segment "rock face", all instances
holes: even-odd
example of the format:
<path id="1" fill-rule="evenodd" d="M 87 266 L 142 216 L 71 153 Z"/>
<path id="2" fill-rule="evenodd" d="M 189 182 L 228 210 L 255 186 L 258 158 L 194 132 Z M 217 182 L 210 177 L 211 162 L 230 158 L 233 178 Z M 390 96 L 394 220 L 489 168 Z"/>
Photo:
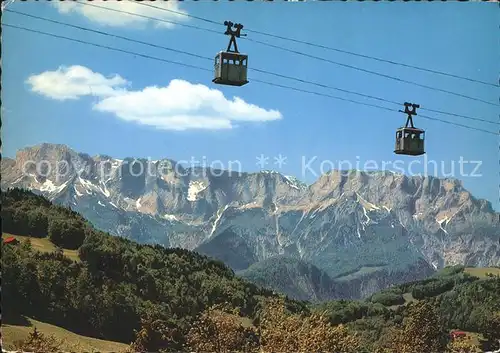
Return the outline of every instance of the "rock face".
<path id="1" fill-rule="evenodd" d="M 107 156 L 92 156 L 74 151 L 64 145 L 42 144 L 18 151 L 15 160 L 3 158 L 1 163 L 2 187 L 24 187 L 40 193 L 79 212 L 97 227 L 109 233 L 147 243 L 155 243 L 194 250 L 220 259 L 237 271 L 259 283 L 279 290 L 272 274 L 275 268 L 287 269 L 289 294 L 304 299 L 359 298 L 396 283 L 420 279 L 447 265 L 500 266 L 500 214 L 493 211 L 490 203 L 473 197 L 458 180 L 429 177 L 410 177 L 389 172 L 333 171 L 323 175 L 313 185 L 307 186 L 293 178 L 274 172 L 242 173 L 194 168 L 186 168 L 172 160 L 118 159 Z"/>

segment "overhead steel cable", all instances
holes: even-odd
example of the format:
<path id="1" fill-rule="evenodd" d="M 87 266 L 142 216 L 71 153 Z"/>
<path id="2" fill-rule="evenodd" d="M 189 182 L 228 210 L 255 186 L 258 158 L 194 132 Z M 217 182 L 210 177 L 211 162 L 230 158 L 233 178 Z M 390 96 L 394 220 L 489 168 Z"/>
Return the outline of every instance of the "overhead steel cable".
<path id="1" fill-rule="evenodd" d="M 217 30 L 210 29 L 196 26 L 174 21 L 163 19 L 157 17 L 153 17 L 145 15 L 139 14 L 133 12 L 106 7 L 97 5 L 87 1 L 86 2 L 75 0 L 74 3 L 81 5 L 94 7 L 113 12 L 125 14 L 155 21 L 176 25 L 198 30 L 214 33 L 219 35 L 223 35 L 223 33 Z M 138 1 L 137 4 L 141 4 Z"/>
<path id="2" fill-rule="evenodd" d="M 410 84 L 415 86 L 432 90 L 476 101 L 495 106 L 500 106 L 498 104 L 478 98 L 455 92 L 440 88 L 430 86 L 389 75 L 374 71 L 351 65 L 342 63 L 336 61 L 321 57 L 286 48 L 269 43 L 264 42 L 260 41 L 250 38 L 243 38 L 243 39 L 278 49 L 288 52 L 322 61 L 363 72 L 382 77 L 404 83 Z"/>
<path id="3" fill-rule="evenodd" d="M 336 65 L 375 75 L 400 82 L 452 95 L 476 101 L 495 106 L 500 106 L 500 105 L 482 99 L 443 89 L 422 84 L 370 70 L 365 69 L 351 65 L 338 62 L 328 59 L 290 49 L 275 45 L 270 43 L 264 42 L 250 38 L 242 37 L 242 39 L 246 40 L 270 47 L 278 49 L 330 63 Z M 215 33 L 222 34 L 224 33 L 204 28 L 197 28 L 197 26 L 188 25 L 177 22 L 157 18 L 143 15 L 96 5 L 85 2 L 76 1 L 77 4 L 96 7 L 101 9 L 124 13 L 162 22 L 164 22 Z M 129 0 L 137 4 L 154 8 L 186 16 L 214 24 L 220 25 L 220 23 L 215 21 L 177 11 L 164 8 L 146 3 Z"/>
<path id="4" fill-rule="evenodd" d="M 417 70 L 450 77 L 464 80 L 489 86 L 496 87 L 500 87 L 498 84 L 496 84 L 480 80 L 445 72 L 421 67 L 417 66 L 394 61 L 377 57 L 362 54 L 340 49 L 323 45 L 286 37 L 281 36 L 254 30 L 250 29 L 244 29 L 248 32 L 276 38 L 320 48 L 332 51 L 334 51 L 360 57 L 377 61 L 414 69 Z"/>
<path id="5" fill-rule="evenodd" d="M 103 35 L 121 39 L 132 42 L 170 51 L 175 52 L 202 59 L 213 62 L 213 58 L 208 57 L 159 45 L 130 38 L 102 31 L 71 24 L 59 21 L 40 16 L 34 15 L 12 10 L 6 10 L 6 11 L 33 18 L 61 25 L 78 29 Z M 331 86 L 285 75 L 280 74 L 257 68 L 249 68 L 249 70 L 258 72 L 304 83 L 335 90 L 381 101 L 394 104 L 399 106 L 403 105 L 401 103 L 378 97 Z"/>
<path id="6" fill-rule="evenodd" d="M 273 34 L 251 29 L 245 28 L 246 32 L 252 33 L 302 44 L 347 54 L 390 64 L 410 68 L 435 74 L 451 77 L 481 84 L 494 87 L 500 87 L 500 85 L 450 73 L 438 70 L 429 69 L 417 66 L 394 61 L 363 54 L 353 52 L 319 44 Z M 143 2 L 137 2 L 137 4 L 180 15 L 210 23 L 220 25 L 220 23 L 216 21 L 201 17 L 192 15 L 184 12 L 168 9 Z M 267 46 L 269 43 L 257 41 L 253 40 L 256 42 Z M 278 47 L 281 49 L 286 49 L 284 48 Z M 243 38 L 249 40 L 249 38 Z"/>
<path id="7" fill-rule="evenodd" d="M 2 23 L 2 27 L 3 26 L 14 28 L 44 35 L 61 39 L 63 39 L 80 43 L 110 50 L 120 52 L 151 59 L 161 61 L 168 63 L 175 64 L 187 67 L 205 71 L 212 72 L 212 70 L 198 67 L 194 65 L 187 64 L 180 62 L 155 57 L 147 55 L 118 48 L 111 47 L 78 39 L 59 35 L 42 31 L 32 29 L 24 27 L 13 25 L 5 23 Z"/>
<path id="8" fill-rule="evenodd" d="M 213 59 L 208 57 L 159 45 L 153 43 L 141 41 L 107 32 L 88 28 L 63 22 L 43 17 L 12 10 L 6 10 L 6 11 L 33 18 L 57 24 L 103 35 L 121 39 L 132 42 L 157 48 L 190 56 L 202 59 L 209 61 L 213 61 Z M 401 106 L 402 103 L 374 96 L 327 85 L 316 82 L 301 79 L 264 70 L 256 68 L 248 68 L 250 70 L 299 82 L 339 91 L 385 102 Z M 484 119 L 471 117 L 463 115 L 436 110 L 422 108 L 422 109 L 438 113 L 460 117 L 471 120 L 479 121 L 497 125 L 500 125 L 500 123 Z"/>
<path id="9" fill-rule="evenodd" d="M 178 53 L 212 61 L 212 59 L 204 56 L 192 53 L 163 46 L 130 38 L 115 34 L 80 26 L 67 23 L 55 20 L 40 16 L 30 14 L 13 10 L 7 10 L 5 11 L 14 13 L 28 17 L 53 23 L 56 24 L 74 28 L 103 35 L 121 39 L 127 41 L 145 45 Z"/>
<path id="10" fill-rule="evenodd" d="M 152 56 L 136 52 L 94 43 L 87 41 L 55 34 L 29 28 L 3 23 L 2 26 L 18 29 L 51 37 L 68 40 L 109 50 L 128 54 L 136 57 L 140 57 L 172 64 L 175 64 L 203 71 L 211 72 L 214 70 L 162 58 Z M 310 91 L 298 88 L 278 84 L 261 80 L 253 79 L 253 81 L 277 87 L 279 87 L 302 92 L 326 97 L 339 100 L 346 101 L 361 105 L 369 106 L 393 112 L 399 112 L 396 110 L 385 107 L 335 96 L 318 92 Z M 418 115 L 421 117 L 426 119 L 438 121 L 453 125 L 494 135 L 499 135 L 499 133 L 470 126 L 456 123 L 440 119 Z"/>
<path id="11" fill-rule="evenodd" d="M 437 121 L 448 124 L 466 128 L 470 128 L 470 126 L 444 120 L 437 118 L 431 117 L 424 115 L 418 114 L 417 116 L 424 119 Z M 488 132 L 487 131 L 491 134 L 498 135 L 500 135 L 500 129 L 499 132 L 493 132 L 486 130 L 484 130 L 480 129 L 484 132 Z"/>
<path id="12" fill-rule="evenodd" d="M 138 4 L 165 11 L 172 13 L 199 20 L 209 23 L 218 25 L 222 24 L 220 22 L 196 16 L 183 12 L 164 8 L 154 5 L 142 2 L 137 2 L 137 4 Z M 133 0 L 129 0 L 131 1 L 135 3 L 135 1 Z"/>
<path id="13" fill-rule="evenodd" d="M 479 118 L 471 117 L 465 115 L 447 112 L 444 111 L 427 108 L 420 108 L 420 110 L 422 110 L 440 114 L 442 114 L 459 117 L 464 118 L 469 120 L 473 120 L 487 123 L 495 125 L 500 125 L 500 122 L 497 122 L 489 120 Z"/>

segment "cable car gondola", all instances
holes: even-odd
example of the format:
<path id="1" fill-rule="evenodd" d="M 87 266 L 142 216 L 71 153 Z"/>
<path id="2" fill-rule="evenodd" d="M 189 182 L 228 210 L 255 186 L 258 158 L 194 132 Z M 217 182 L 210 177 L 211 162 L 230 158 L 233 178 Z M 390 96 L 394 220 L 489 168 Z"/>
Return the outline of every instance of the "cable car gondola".
<path id="1" fill-rule="evenodd" d="M 394 153 L 397 154 L 413 156 L 417 156 L 425 154 L 424 146 L 425 132 L 424 130 L 414 127 L 412 117 L 412 115 L 417 115 L 416 110 L 420 105 L 404 102 L 405 110 L 400 112 L 406 113 L 408 115 L 405 127 L 399 128 L 396 132 L 396 141 Z"/>
<path id="2" fill-rule="evenodd" d="M 224 23 L 227 27 L 225 34 L 231 36 L 228 47 L 226 51 L 221 51 L 216 55 L 214 68 L 215 69 L 213 82 L 217 84 L 235 86 L 242 86 L 248 83 L 247 76 L 247 71 L 248 55 L 239 53 L 236 42 L 236 38 L 238 38 L 242 35 L 240 32 L 244 25 L 238 24 L 234 24 L 229 21 L 225 21 Z M 231 49 L 231 45 L 234 45 L 234 50 Z M 233 27 L 237 30 L 232 30 L 231 27 Z"/>

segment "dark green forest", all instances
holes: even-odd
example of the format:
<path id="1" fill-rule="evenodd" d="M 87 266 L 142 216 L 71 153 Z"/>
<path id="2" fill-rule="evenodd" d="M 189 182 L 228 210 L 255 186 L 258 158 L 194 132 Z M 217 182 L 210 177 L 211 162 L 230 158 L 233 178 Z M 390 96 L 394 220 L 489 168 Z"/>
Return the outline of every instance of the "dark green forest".
<path id="1" fill-rule="evenodd" d="M 186 339 L 190 329 L 210 307 L 219 305 L 251 320 L 254 325 L 258 325 L 263 301 L 272 298 L 281 298 L 289 312 L 307 316 L 323 312 L 331 325 L 344 325 L 360 339 L 360 351 L 379 351 L 386 345 L 387 337 L 396 329 L 408 329 L 413 305 L 405 302 L 405 295 L 431 308 L 436 314 L 435 322 L 445 337 L 452 328 L 481 333 L 486 339 L 485 344 L 494 347 L 500 334 L 500 292 L 500 277 L 481 279 L 469 275 L 459 266 L 445 269 L 429 279 L 393 287 L 376 294 L 365 300 L 337 300 L 318 304 L 296 301 L 257 286 L 242 279 L 222 263 L 191 251 L 140 244 L 99 231 L 77 213 L 68 208 L 53 204 L 42 197 L 22 189 L 11 189 L 1 194 L 2 232 L 35 237 L 47 237 L 59 247 L 53 253 L 42 253 L 35 250 L 28 240 L 17 245 L 2 244 L 2 317 L 7 324 L 25 316 L 60 326 L 83 335 L 128 343 L 136 341 L 138 334 L 146 326 L 150 327 L 146 350 L 151 351 L 181 351 L 186 349 Z M 73 261 L 63 255 L 62 249 L 78 249 L 79 261 Z"/>
<path id="2" fill-rule="evenodd" d="M 95 229 L 78 214 L 66 208 L 52 204 L 42 197 L 25 190 L 14 189 L 2 194 L 2 208 L 3 232 L 36 237 L 48 236 L 53 243 L 65 248 L 78 249 L 81 262 L 74 262 L 63 256 L 61 251 L 50 253 L 38 253 L 27 242 L 15 247 L 2 244 L 2 285 L 3 313 L 7 319 L 21 314 L 64 327 L 85 335 L 128 343 L 135 339 L 135 330 L 141 329 L 141 319 L 146 318 L 165 321 L 176 335 L 168 345 L 173 350 L 181 350 L 184 336 L 192 323 L 202 311 L 214 304 L 225 304 L 241 310 L 242 314 L 248 317 L 254 317 L 261 297 L 274 295 L 271 291 L 262 289 L 237 277 L 222 263 L 183 249 L 169 249 L 159 246 L 141 245 L 122 238 L 111 236 Z M 304 303 L 288 301 L 294 310 L 302 310 L 306 307 Z"/>

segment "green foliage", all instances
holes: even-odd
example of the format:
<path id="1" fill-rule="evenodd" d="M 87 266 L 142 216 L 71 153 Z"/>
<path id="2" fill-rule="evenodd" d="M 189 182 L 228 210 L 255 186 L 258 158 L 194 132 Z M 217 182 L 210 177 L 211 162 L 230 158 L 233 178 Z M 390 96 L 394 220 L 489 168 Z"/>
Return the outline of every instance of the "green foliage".
<path id="1" fill-rule="evenodd" d="M 260 286 L 272 289 L 298 299 L 304 300 L 319 301 L 332 298 L 332 296 L 341 297 L 341 291 L 343 286 L 337 284 L 323 271 L 311 264 L 299 259 L 283 256 L 276 256 L 255 264 L 243 271 L 237 272 L 238 276 L 248 280 Z"/>
<path id="2" fill-rule="evenodd" d="M 411 294 L 416 299 L 422 299 L 428 297 L 432 297 L 450 290 L 454 287 L 454 283 L 453 279 L 446 279 L 444 280 L 439 280 L 433 281 L 424 285 L 416 286 L 413 288 Z"/>
<path id="3" fill-rule="evenodd" d="M 136 348 L 151 351 L 180 351 L 185 349 L 190 330 L 204 312 L 215 305 L 238 311 L 239 315 L 252 319 L 257 326 L 264 301 L 279 296 L 268 290 L 262 289 L 239 278 L 222 263 L 191 251 L 139 244 L 95 230 L 80 215 L 64 207 L 53 205 L 44 198 L 23 190 L 13 189 L 1 194 L 3 227 L 5 232 L 21 235 L 48 236 L 58 247 L 53 253 L 40 253 L 32 247 L 29 239 L 18 245 L 1 244 L 2 256 L 2 313 L 6 320 L 15 315 L 25 315 L 66 328 L 83 335 L 128 343 L 134 342 Z M 372 352 L 388 344 L 387 339 L 399 332 L 418 332 L 419 320 L 427 320 L 439 335 L 429 331 L 421 347 L 442 346 L 441 338 L 444 331 L 459 328 L 463 330 L 482 333 L 492 342 L 496 339 L 500 321 L 500 278 L 481 279 L 466 274 L 460 266 L 446 269 L 426 280 L 403 284 L 378 293 L 364 301 L 337 300 L 313 306 L 303 302 L 284 299 L 286 310 L 291 313 L 313 314 L 319 311 L 334 325 L 343 324 L 357 333 L 361 343 L 360 352 Z M 402 302 L 403 294 L 411 293 L 422 304 L 417 311 Z M 81 262 L 74 262 L 62 254 L 61 247 L 77 248 Z M 409 347 L 414 343 L 402 342 Z M 427 308 L 433 309 L 429 317 Z"/>
<path id="4" fill-rule="evenodd" d="M 42 216 L 32 219 L 46 219 L 48 226 L 45 232 L 55 244 L 61 247 L 78 248 L 81 263 L 72 262 L 58 251 L 51 253 L 41 253 L 34 250 L 28 242 L 15 246 L 2 244 L 2 303 L 6 317 L 16 315 L 26 315 L 66 328 L 83 335 L 128 343 L 135 341 L 137 332 L 144 332 L 144 325 L 168 328 L 169 336 L 161 332 L 148 332 L 148 350 L 155 351 L 162 348 L 180 351 L 185 344 L 185 338 L 191 326 L 203 311 L 212 305 L 223 304 L 232 308 L 238 308 L 242 315 L 252 318 L 256 315 L 261 299 L 275 296 L 271 291 L 262 289 L 239 278 L 222 263 L 184 249 L 167 249 L 161 246 L 141 245 L 119 237 L 114 237 L 91 228 L 83 218 L 73 211 L 53 205 L 37 195 L 15 188 L 2 194 L 2 213 L 16 214 L 16 220 L 31 212 Z M 22 232 L 32 235 L 39 223 L 26 227 L 23 222 L 10 222 L 9 232 L 15 234 Z M 304 310 L 305 304 L 285 300 L 293 311 Z"/>
<path id="5" fill-rule="evenodd" d="M 410 292 L 421 293 L 420 302 L 430 304 L 439 316 L 439 323 L 436 327 L 440 329 L 450 330 L 458 328 L 462 330 L 481 333 L 488 339 L 493 348 L 495 348 L 495 334 L 500 331 L 497 325 L 500 320 L 493 314 L 500 311 L 500 278 L 494 278 L 480 279 L 463 272 L 463 267 L 457 266 L 453 268 L 446 268 L 432 277 L 421 281 L 417 281 L 396 286 L 373 295 L 365 301 L 334 301 L 322 304 L 316 307 L 317 310 L 327 310 L 332 323 L 345 323 L 359 333 L 362 341 L 362 346 L 372 353 L 377 347 L 386 345 L 388 339 L 409 315 L 408 307 L 404 305 L 390 310 L 386 305 L 391 306 L 395 303 L 386 298 L 398 298 L 401 294 Z"/>
<path id="6" fill-rule="evenodd" d="M 432 297 L 446 292 L 451 290 L 456 286 L 462 283 L 472 282 L 476 280 L 476 278 L 465 273 L 461 273 L 449 276 L 445 276 L 433 278 L 423 284 L 419 285 L 415 285 L 412 289 L 412 296 L 416 299 L 420 299 Z"/>
<path id="7" fill-rule="evenodd" d="M 491 278 L 458 285 L 452 290 L 432 299 L 436 302 L 441 317 L 449 328 L 459 328 L 463 330 L 475 332 L 483 332 L 487 322 L 492 313 L 500 308 L 500 279 L 496 278 Z"/>
<path id="8" fill-rule="evenodd" d="M 35 326 L 33 330 L 29 335 L 24 341 L 18 342 L 15 343 L 16 348 L 21 351 L 24 352 L 43 353 L 48 352 L 61 352 L 60 348 L 61 344 L 54 336 L 47 336 L 40 332 L 39 332 Z"/>
<path id="9" fill-rule="evenodd" d="M 52 221 L 57 219 L 62 220 L 66 220 L 70 219 L 81 224 L 89 225 L 87 221 L 77 213 L 67 208 L 51 204 L 48 200 L 27 190 L 15 188 L 2 193 L 1 197 L 2 205 L 1 213 L 2 223 L 2 232 L 10 233 L 24 236 L 28 236 L 42 238 L 48 236 L 49 226 L 49 219 Z"/>
<path id="10" fill-rule="evenodd" d="M 48 228 L 48 235 L 52 243 L 56 244 L 58 246 L 68 249 L 77 249 L 84 243 L 86 229 L 84 224 L 80 222 L 72 220 L 54 219 L 50 221 Z"/>
<path id="11" fill-rule="evenodd" d="M 456 265 L 452 266 L 448 266 L 435 273 L 432 277 L 444 277 L 456 275 L 464 272 L 465 268 L 465 266 L 461 265 Z"/>
<path id="12" fill-rule="evenodd" d="M 405 310 L 406 314 L 402 323 L 389 330 L 387 336 L 380 343 L 378 348 L 384 349 L 391 352 L 412 353 L 431 352 L 444 352 L 448 341 L 447 329 L 442 325 L 436 306 L 433 303 L 424 301 L 411 303 Z"/>
<path id="13" fill-rule="evenodd" d="M 480 329 L 483 334 L 491 343 L 491 349 L 498 349 L 500 346 L 500 306 L 497 302 L 492 307 L 493 311 L 483 317 L 481 323 L 481 327 Z"/>
<path id="14" fill-rule="evenodd" d="M 375 303 L 379 303 L 385 306 L 400 305 L 404 304 L 405 303 L 405 299 L 403 298 L 402 294 L 395 291 L 383 291 L 373 295 L 371 298 L 371 302 Z"/>
<path id="15" fill-rule="evenodd" d="M 315 307 L 315 310 L 322 311 L 327 311 L 331 324 L 343 324 L 351 322 L 367 317 L 379 316 L 386 317 L 390 314 L 390 310 L 386 308 L 380 303 L 373 303 L 365 301 L 345 300 L 337 300 L 323 303 Z"/>

